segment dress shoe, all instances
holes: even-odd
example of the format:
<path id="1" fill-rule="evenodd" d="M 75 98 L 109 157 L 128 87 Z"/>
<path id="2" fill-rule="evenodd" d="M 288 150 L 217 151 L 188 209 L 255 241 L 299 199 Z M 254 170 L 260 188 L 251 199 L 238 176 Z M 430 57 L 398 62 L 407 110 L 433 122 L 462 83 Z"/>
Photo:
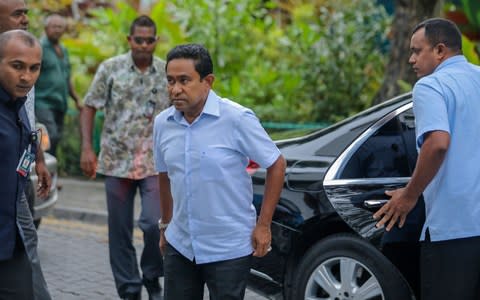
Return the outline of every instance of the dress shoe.
<path id="1" fill-rule="evenodd" d="M 164 298 L 161 292 L 162 291 L 158 291 L 158 292 L 149 293 L 149 300 L 163 300 Z"/>
<path id="2" fill-rule="evenodd" d="M 163 300 L 162 289 L 162 288 L 159 282 L 159 278 L 149 279 L 145 277 L 143 277 L 142 282 L 143 280 L 143 284 L 146 288 L 149 296 L 149 300 Z"/>
<path id="3" fill-rule="evenodd" d="M 139 293 L 128 293 L 121 299 L 124 300 L 141 300 L 141 292 L 137 292 Z"/>

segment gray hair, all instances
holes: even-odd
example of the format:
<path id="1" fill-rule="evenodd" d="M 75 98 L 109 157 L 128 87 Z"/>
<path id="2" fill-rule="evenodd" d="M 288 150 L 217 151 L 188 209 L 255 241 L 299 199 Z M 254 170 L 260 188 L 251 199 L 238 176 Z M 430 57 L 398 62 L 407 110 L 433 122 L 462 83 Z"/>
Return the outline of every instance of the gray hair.
<path id="1" fill-rule="evenodd" d="M 50 22 L 52 19 L 57 17 L 63 20 L 63 21 L 67 26 L 67 21 L 65 17 L 57 13 L 53 13 L 49 15 L 43 20 L 44 27 L 47 27 Z"/>

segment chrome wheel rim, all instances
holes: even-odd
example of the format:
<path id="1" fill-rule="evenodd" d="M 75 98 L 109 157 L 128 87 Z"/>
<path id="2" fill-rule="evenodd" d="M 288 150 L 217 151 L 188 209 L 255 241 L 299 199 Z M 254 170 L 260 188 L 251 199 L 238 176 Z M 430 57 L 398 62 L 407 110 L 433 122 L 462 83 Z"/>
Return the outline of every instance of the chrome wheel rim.
<path id="1" fill-rule="evenodd" d="M 321 264 L 313 271 L 308 280 L 305 292 L 305 300 L 349 300 L 353 299 L 357 300 L 385 300 L 379 281 L 373 274 L 371 270 L 357 260 L 347 257 L 336 257 L 325 261 Z"/>

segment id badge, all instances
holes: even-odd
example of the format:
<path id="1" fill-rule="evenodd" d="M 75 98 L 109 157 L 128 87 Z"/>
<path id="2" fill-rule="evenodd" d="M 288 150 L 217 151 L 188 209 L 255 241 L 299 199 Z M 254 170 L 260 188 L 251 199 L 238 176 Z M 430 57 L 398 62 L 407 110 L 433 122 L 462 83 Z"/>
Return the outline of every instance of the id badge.
<path id="1" fill-rule="evenodd" d="M 27 150 L 25 150 L 21 157 L 18 165 L 16 170 L 21 176 L 25 177 L 29 174 L 31 167 L 32 164 L 35 159 L 35 157 L 32 153 Z"/>

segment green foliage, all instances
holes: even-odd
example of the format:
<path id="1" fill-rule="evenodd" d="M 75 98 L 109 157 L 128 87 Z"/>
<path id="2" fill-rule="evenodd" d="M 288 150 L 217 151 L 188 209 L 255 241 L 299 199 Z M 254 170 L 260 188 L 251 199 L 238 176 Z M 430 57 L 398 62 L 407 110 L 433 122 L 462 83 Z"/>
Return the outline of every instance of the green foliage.
<path id="1" fill-rule="evenodd" d="M 286 25 L 278 22 L 266 7 L 275 8 L 275 3 L 256 0 L 245 1 L 197 0 L 172 0 L 171 14 L 179 21 L 186 33 L 188 41 L 202 43 L 209 49 L 213 57 L 217 76 L 215 87 L 223 96 L 229 97 L 240 103 L 253 108 L 262 120 L 304 122 L 335 121 L 370 105 L 370 101 L 381 82 L 385 57 L 378 49 L 381 41 L 384 37 L 389 20 L 382 8 L 367 0 L 346 1 L 321 1 L 321 6 L 310 3 L 296 5 L 291 12 L 292 22 Z"/>
<path id="2" fill-rule="evenodd" d="M 262 5 L 262 0 L 240 1 L 178 0 L 180 1 L 172 1 L 171 13 L 181 25 L 186 34 L 188 42 L 201 43 L 208 48 L 214 61 L 216 78 L 215 88 L 224 96 L 229 97 L 246 105 L 251 106 L 265 102 L 264 98 L 273 98 L 274 84 L 280 85 L 279 75 L 272 64 L 276 61 L 281 63 L 275 48 L 276 41 L 272 41 L 272 35 L 277 34 L 270 16 Z M 198 7 L 192 10 L 191 7 Z"/>
<path id="3" fill-rule="evenodd" d="M 402 80 L 400 80 L 397 82 L 400 88 L 400 94 L 405 93 L 406 93 L 412 90 L 413 86 L 409 82 Z"/>
<path id="4" fill-rule="evenodd" d="M 311 129 L 295 129 L 291 130 L 287 130 L 281 131 L 269 132 L 270 137 L 274 140 L 276 141 L 284 139 L 288 139 L 303 136 L 310 133 L 311 133 L 317 130 Z"/>
<path id="5" fill-rule="evenodd" d="M 307 123 L 318 122 L 331 122 L 352 114 L 368 106 L 382 79 L 385 54 L 379 51 L 390 21 L 382 7 L 369 0 L 328 0 L 300 1 L 278 8 L 280 1 L 256 0 L 173 0 L 169 1 L 157 1 L 149 14 L 156 23 L 160 40 L 155 53 L 163 59 L 170 48 L 178 44 L 194 42 L 203 44 L 210 50 L 214 63 L 216 79 L 214 87 L 220 94 L 253 109 L 262 121 Z M 131 22 L 139 13 L 123 1 L 116 1 L 116 7 L 97 9 L 92 12 L 93 17 L 73 24 L 71 32 L 62 40 L 70 51 L 74 84 L 79 94 L 83 96 L 86 92 L 98 66 L 104 59 L 128 51 L 127 36 Z M 78 162 L 80 154 L 78 116 L 70 114 L 66 121 L 65 135 L 59 150 L 60 168 L 72 175 L 79 175 Z M 284 19 L 279 11 L 283 11 L 289 17 Z"/>
<path id="6" fill-rule="evenodd" d="M 480 58 L 477 49 L 478 46 L 464 35 L 462 35 L 462 48 L 463 54 L 469 62 L 478 65 L 480 64 Z"/>
<path id="7" fill-rule="evenodd" d="M 477 30 L 480 30 L 480 2 L 477 0 L 461 0 L 462 5 L 465 13 L 470 23 L 474 25 Z"/>
<path id="8" fill-rule="evenodd" d="M 125 3 L 119 1 L 114 9 L 99 8 L 91 11 L 92 17 L 83 21 L 72 24 L 71 29 L 63 38 L 62 42 L 69 51 L 72 68 L 72 79 L 74 87 L 80 96 L 84 96 L 87 91 L 99 64 L 108 58 L 128 51 L 127 38 L 131 23 L 138 15 L 137 11 Z M 57 157 L 62 175 L 82 175 L 79 169 L 80 147 L 80 141 L 79 118 L 72 101 L 69 102 L 69 113 L 65 119 L 64 136 L 59 146 Z M 151 18 L 156 22 L 160 39 L 156 54 L 163 57 L 171 46 L 184 41 L 180 26 L 175 24 L 169 17 L 165 8 L 165 4 L 157 4 L 151 14 Z M 42 15 L 40 7 L 35 7 L 30 19 L 32 24 L 41 24 Z M 97 116 L 96 123 L 102 122 L 102 118 Z M 93 138 L 98 141 L 98 131 Z M 39 31 L 38 36 L 42 35 Z"/>
<path id="9" fill-rule="evenodd" d="M 87 79 L 80 79 L 80 81 L 86 81 L 90 82 L 99 64 L 107 58 L 126 52 L 128 50 L 127 37 L 130 24 L 137 14 L 133 8 L 119 1 L 117 10 L 102 8 L 96 9 L 91 12 L 93 17 L 88 19 L 84 22 L 77 23 L 74 30 L 75 34 L 65 38 L 62 41 L 69 50 L 74 72 L 74 77 L 79 76 L 87 76 Z M 87 91 L 82 85 L 81 90 Z"/>
<path id="10" fill-rule="evenodd" d="M 313 9 L 307 7 L 294 14 L 293 26 L 289 27 L 289 36 L 292 42 L 289 52 L 297 55 L 298 64 L 294 69 L 298 72 L 302 79 L 296 91 L 297 98 L 307 101 L 312 108 L 311 113 L 312 121 L 336 121 L 367 107 L 371 105 L 371 99 L 380 86 L 382 80 L 385 60 L 385 55 L 380 52 L 380 45 L 385 33 L 389 20 L 383 10 L 373 4 L 373 1 L 340 1 L 333 1 L 327 6 L 320 7 L 317 12 Z"/>
<path id="11" fill-rule="evenodd" d="M 59 166 L 60 175 L 64 176 L 67 175 L 81 175 L 79 168 L 80 162 L 80 154 L 81 144 L 79 124 L 79 115 L 77 111 L 71 110 L 65 117 L 65 125 L 63 137 L 59 146 L 57 149 L 57 158 Z"/>

